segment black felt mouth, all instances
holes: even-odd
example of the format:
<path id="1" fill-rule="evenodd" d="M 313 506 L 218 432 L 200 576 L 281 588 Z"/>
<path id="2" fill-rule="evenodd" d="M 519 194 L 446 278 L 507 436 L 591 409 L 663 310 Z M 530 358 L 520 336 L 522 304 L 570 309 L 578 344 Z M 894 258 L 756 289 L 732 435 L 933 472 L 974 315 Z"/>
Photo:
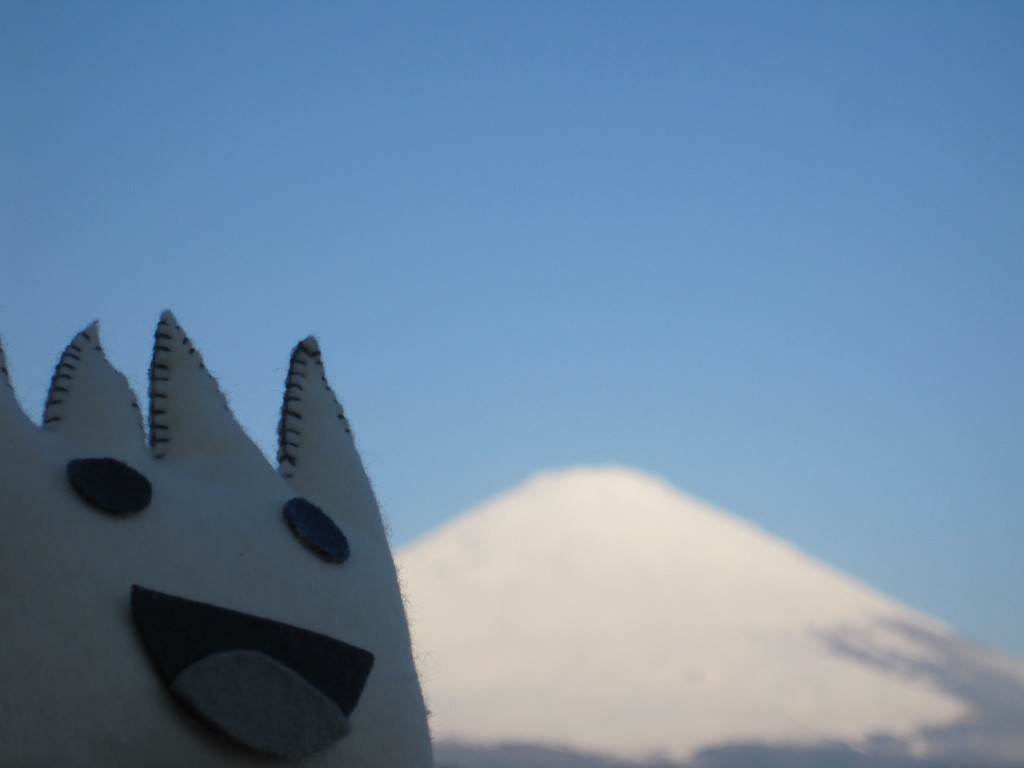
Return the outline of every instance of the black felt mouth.
<path id="1" fill-rule="evenodd" d="M 247 658 L 257 654 L 270 659 L 302 678 L 331 701 L 343 715 L 342 721 L 346 721 L 357 704 L 375 659 L 369 651 L 309 630 L 133 585 L 131 596 L 132 615 L 147 653 L 161 679 L 173 691 L 173 685 L 187 669 L 212 658 L 225 658 L 214 654 L 237 654 L 242 651 Z M 258 749 L 263 749 L 242 739 L 243 745 Z M 240 740 L 224 728 L 219 729 L 231 738 Z"/>

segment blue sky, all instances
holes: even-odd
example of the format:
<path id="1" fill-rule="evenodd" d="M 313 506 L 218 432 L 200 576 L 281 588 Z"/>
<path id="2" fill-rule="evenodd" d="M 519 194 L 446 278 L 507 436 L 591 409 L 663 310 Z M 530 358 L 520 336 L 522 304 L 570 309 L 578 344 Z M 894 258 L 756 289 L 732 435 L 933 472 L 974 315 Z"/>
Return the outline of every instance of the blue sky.
<path id="1" fill-rule="evenodd" d="M 0 330 L 22 404 L 38 416 L 57 355 L 75 332 L 99 317 L 107 353 L 143 394 L 153 329 L 161 308 L 174 310 L 257 443 L 270 455 L 290 346 L 310 332 L 319 335 L 331 380 L 345 404 L 399 546 L 540 469 L 612 461 L 654 472 L 992 646 L 1024 655 L 1024 301 L 1024 5 L 1017 3 L 374 3 L 248 2 L 43 3 L 0 1 Z"/>

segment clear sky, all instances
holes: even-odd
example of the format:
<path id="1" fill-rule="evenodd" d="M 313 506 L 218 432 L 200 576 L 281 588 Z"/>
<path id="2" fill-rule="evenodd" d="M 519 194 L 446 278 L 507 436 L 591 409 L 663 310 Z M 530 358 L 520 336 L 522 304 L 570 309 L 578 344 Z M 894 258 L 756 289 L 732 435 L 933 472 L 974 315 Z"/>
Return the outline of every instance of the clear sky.
<path id="1" fill-rule="evenodd" d="M 319 335 L 329 376 L 348 411 L 398 546 L 541 469 L 611 461 L 653 472 L 994 647 L 1024 654 L 1024 6 L 1014 2 L 658 3 L 15 2 L 0 0 L 0 328 L 20 400 L 38 417 L 57 355 L 76 332 L 98 317 L 109 356 L 143 394 L 153 331 L 160 309 L 174 310 L 257 443 L 271 455 L 289 350 L 305 334 Z"/>

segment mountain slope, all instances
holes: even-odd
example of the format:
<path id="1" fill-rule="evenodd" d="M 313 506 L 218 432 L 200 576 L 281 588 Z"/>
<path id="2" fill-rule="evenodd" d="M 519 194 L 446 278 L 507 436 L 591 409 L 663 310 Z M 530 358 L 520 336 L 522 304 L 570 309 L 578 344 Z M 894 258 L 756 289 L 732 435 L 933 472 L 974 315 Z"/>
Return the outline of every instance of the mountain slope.
<path id="1" fill-rule="evenodd" d="M 635 760 L 655 754 L 682 761 L 704 748 L 731 743 L 810 744 L 831 740 L 857 745 L 901 743 L 912 753 L 925 753 L 959 726 L 961 739 L 977 737 L 977 703 L 934 673 L 959 642 L 944 626 L 901 605 L 735 517 L 692 499 L 654 477 L 610 466 L 544 474 L 488 502 L 400 553 L 402 576 L 437 737 L 484 743 L 512 742 L 563 745 Z M 997 715 L 1011 724 L 1024 724 L 1024 711 L 1010 702 Z M 1024 690 L 1024 665 L 1003 660 L 1009 679 Z"/>

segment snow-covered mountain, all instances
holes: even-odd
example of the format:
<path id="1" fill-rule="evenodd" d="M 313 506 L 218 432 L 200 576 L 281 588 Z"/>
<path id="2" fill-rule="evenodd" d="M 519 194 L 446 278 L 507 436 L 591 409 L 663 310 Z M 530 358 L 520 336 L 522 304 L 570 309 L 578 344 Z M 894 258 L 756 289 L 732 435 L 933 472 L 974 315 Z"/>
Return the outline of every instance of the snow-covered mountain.
<path id="1" fill-rule="evenodd" d="M 436 738 L 482 744 L 512 743 L 556 745 L 628 759 L 689 760 L 702 750 L 736 744 L 792 746 L 838 743 L 865 750 L 1001 760 L 1024 759 L 1024 662 L 969 646 L 942 624 L 900 604 L 738 518 L 692 498 L 652 476 L 615 466 L 544 473 L 478 507 L 399 553 L 400 568 Z"/>

